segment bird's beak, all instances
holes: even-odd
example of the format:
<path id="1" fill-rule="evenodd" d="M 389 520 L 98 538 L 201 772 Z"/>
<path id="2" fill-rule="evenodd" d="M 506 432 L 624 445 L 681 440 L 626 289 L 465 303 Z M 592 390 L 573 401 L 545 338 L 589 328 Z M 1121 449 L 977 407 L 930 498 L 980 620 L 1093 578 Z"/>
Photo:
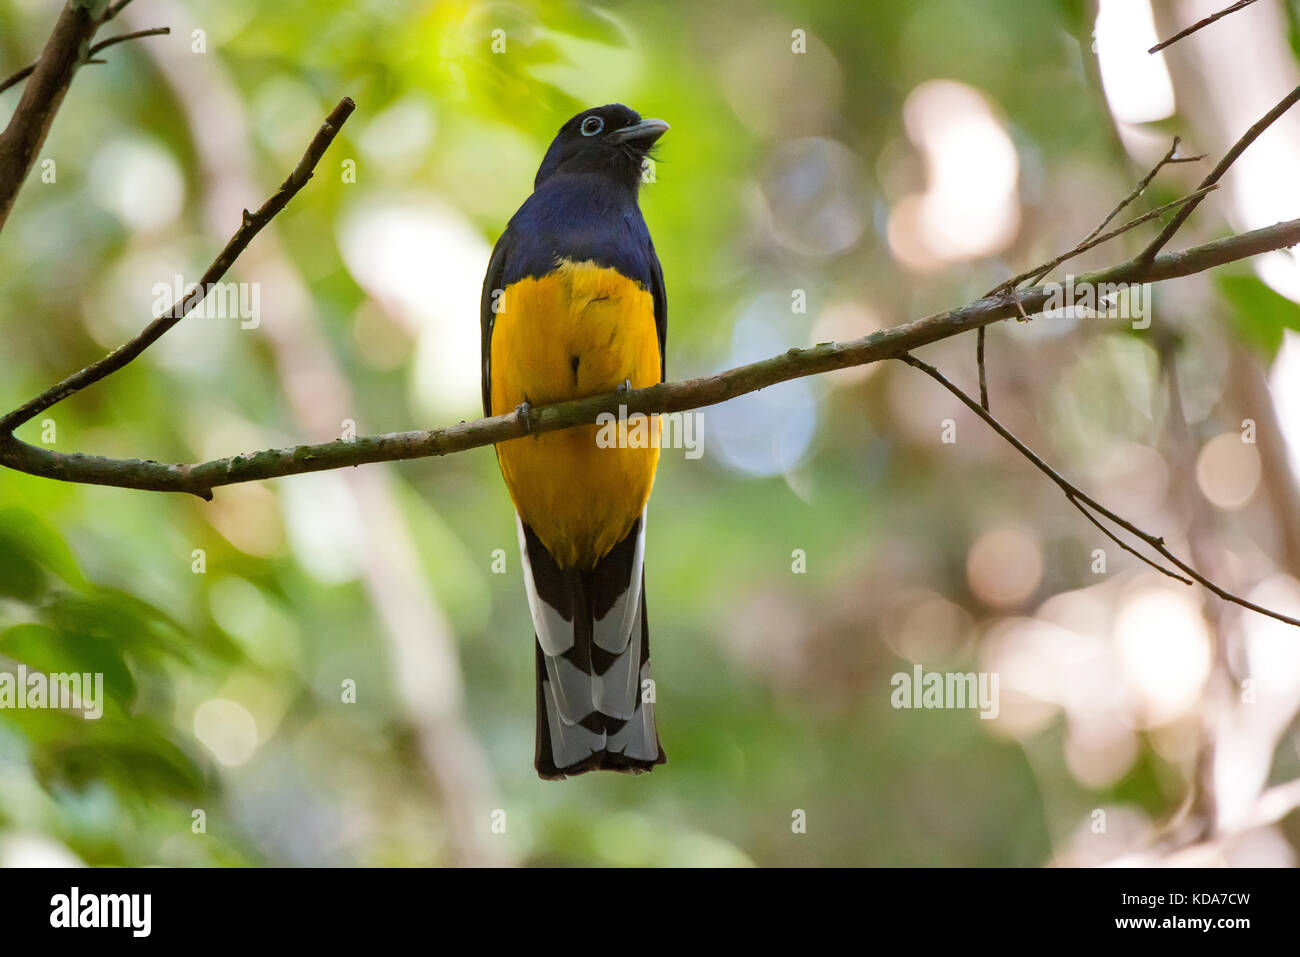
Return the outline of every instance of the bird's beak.
<path id="1" fill-rule="evenodd" d="M 618 143 L 633 142 L 644 143 L 647 147 L 671 128 L 664 120 L 650 118 L 613 131 L 611 135 Z"/>

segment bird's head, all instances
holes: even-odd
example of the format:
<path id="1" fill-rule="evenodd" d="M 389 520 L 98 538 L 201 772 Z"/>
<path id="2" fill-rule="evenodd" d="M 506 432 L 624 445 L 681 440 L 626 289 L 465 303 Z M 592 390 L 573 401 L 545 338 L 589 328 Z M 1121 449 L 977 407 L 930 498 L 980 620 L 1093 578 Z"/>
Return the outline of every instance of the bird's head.
<path id="1" fill-rule="evenodd" d="M 558 173 L 590 174 L 605 175 L 635 190 L 640 183 L 643 164 L 653 145 L 670 126 L 660 119 L 642 119 L 638 113 L 621 104 L 610 104 L 580 112 L 564 124 L 551 144 L 538 171 L 534 186 L 538 187 L 549 177 Z"/>

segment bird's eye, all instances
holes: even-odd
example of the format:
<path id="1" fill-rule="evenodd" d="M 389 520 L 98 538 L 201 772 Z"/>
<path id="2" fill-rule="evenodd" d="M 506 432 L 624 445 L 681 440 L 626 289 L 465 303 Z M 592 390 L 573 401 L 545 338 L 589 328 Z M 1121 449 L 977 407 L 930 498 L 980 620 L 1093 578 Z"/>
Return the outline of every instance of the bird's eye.
<path id="1" fill-rule="evenodd" d="M 580 127 L 580 132 L 585 136 L 594 136 L 602 131 L 604 124 L 603 120 L 600 116 L 592 115 L 584 119 Z"/>

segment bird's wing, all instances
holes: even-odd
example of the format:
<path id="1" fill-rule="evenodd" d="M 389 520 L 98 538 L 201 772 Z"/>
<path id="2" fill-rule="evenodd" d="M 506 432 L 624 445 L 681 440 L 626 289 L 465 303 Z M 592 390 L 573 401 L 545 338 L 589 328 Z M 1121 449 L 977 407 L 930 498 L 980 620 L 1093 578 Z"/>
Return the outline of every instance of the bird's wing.
<path id="1" fill-rule="evenodd" d="M 507 227 L 494 248 L 484 280 L 481 297 L 481 384 L 484 415 L 491 416 L 491 341 L 495 317 L 493 306 L 504 289 L 505 266 L 513 243 L 511 230 Z"/>
<path id="2" fill-rule="evenodd" d="M 651 288 L 661 361 L 661 381 L 666 381 L 666 356 L 667 314 L 666 291 L 662 269 L 653 244 L 647 235 L 650 268 Z"/>

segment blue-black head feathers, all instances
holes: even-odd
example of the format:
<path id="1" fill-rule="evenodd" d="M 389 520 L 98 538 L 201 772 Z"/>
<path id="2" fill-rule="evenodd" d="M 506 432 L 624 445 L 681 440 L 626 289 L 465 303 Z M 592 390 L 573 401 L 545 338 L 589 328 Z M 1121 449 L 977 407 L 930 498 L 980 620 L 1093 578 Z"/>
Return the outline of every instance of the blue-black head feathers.
<path id="1" fill-rule="evenodd" d="M 644 161 L 658 138 L 669 129 L 668 124 L 658 119 L 643 119 L 633 110 L 621 104 L 611 104 L 582 111 L 564 124 L 551 144 L 539 168 L 534 184 L 536 190 L 544 181 L 557 174 L 596 175 L 607 177 L 635 191 L 640 183 Z"/>

